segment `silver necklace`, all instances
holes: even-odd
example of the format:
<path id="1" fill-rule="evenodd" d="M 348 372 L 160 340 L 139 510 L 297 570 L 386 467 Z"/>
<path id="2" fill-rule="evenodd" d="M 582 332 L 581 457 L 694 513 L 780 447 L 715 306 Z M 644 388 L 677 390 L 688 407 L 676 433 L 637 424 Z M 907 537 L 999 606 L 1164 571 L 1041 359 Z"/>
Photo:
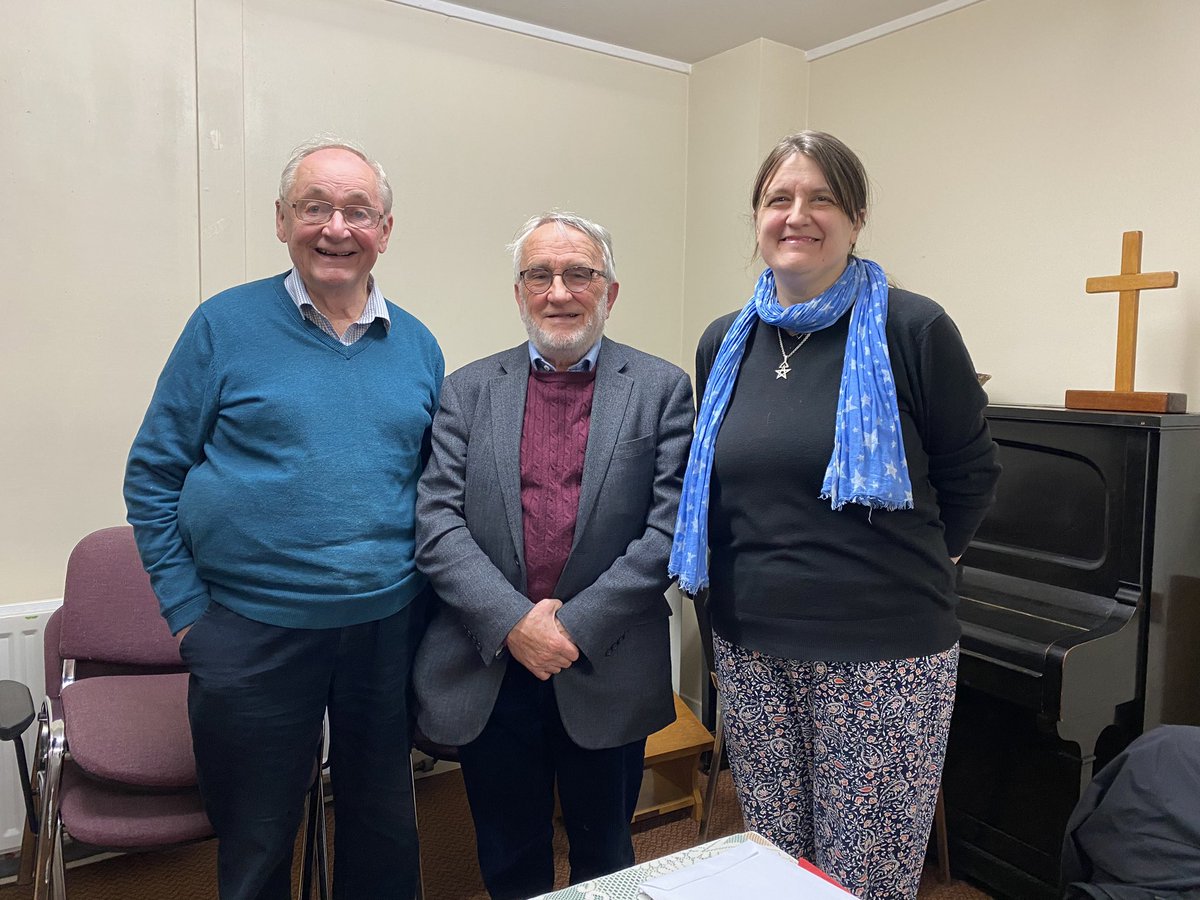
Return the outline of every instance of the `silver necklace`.
<path id="1" fill-rule="evenodd" d="M 788 361 L 807 341 L 811 336 L 811 332 L 801 335 L 797 344 L 791 351 L 785 351 L 782 336 L 782 329 L 777 327 L 777 335 L 782 356 L 782 361 L 779 367 L 775 369 L 776 379 L 782 379 L 786 380 L 791 368 Z"/>

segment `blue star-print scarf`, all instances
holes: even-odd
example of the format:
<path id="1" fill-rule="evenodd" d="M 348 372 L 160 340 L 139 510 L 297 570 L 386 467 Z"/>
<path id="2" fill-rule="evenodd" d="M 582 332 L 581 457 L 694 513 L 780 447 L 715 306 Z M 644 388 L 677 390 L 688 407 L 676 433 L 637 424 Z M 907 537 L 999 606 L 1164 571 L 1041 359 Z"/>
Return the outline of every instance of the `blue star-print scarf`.
<path id="1" fill-rule="evenodd" d="M 838 281 L 822 294 L 804 303 L 784 308 L 778 303 L 774 275 L 769 268 L 759 277 L 754 294 L 725 335 L 712 368 L 700 406 L 681 497 L 669 569 L 684 591 L 693 595 L 708 585 L 708 506 L 716 437 L 730 402 L 746 343 L 756 318 L 793 332 L 810 332 L 831 326 L 852 306 L 838 400 L 833 451 L 819 495 L 839 511 L 847 502 L 890 511 L 914 506 L 886 337 L 888 287 L 884 272 L 875 262 L 852 257 Z"/>

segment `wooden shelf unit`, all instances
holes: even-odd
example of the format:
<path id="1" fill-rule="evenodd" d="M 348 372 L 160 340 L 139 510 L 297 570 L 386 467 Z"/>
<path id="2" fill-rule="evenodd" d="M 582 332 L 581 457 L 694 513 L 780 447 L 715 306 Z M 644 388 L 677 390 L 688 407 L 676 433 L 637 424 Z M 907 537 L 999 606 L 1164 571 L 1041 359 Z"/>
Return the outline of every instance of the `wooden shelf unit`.
<path id="1" fill-rule="evenodd" d="M 713 737 L 676 693 L 674 699 L 677 719 L 672 724 L 648 737 L 646 745 L 643 782 L 634 817 L 635 821 L 683 809 L 690 809 L 692 818 L 699 823 L 702 812 L 701 793 L 699 787 L 698 769 L 701 754 L 712 749 Z"/>

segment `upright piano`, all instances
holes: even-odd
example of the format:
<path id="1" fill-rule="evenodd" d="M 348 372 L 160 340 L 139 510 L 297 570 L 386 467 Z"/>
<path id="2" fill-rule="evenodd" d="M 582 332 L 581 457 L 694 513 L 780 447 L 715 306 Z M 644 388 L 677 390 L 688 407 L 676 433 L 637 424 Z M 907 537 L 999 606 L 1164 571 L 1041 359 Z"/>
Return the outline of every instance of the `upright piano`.
<path id="1" fill-rule="evenodd" d="M 995 896 L 1034 900 L 1057 897 L 1059 861 L 1067 819 L 1094 772 L 1142 732 L 1162 723 L 1200 724 L 1200 416 L 1115 413 L 993 405 L 987 414 L 1003 467 L 996 502 L 959 565 L 959 617 L 963 628 L 957 697 L 943 780 L 954 873 L 985 885 Z"/>

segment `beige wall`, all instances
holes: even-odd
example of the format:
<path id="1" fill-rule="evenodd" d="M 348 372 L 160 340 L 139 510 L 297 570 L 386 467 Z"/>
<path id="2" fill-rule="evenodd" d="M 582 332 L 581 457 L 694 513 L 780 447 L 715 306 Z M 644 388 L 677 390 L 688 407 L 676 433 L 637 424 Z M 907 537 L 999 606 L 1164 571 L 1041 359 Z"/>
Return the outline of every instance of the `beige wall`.
<path id="1" fill-rule="evenodd" d="M 1137 388 L 1185 391 L 1192 411 L 1200 410 L 1200 253 L 1199 191 L 1195 175 L 1200 154 L 1200 85 L 1195 50 L 1200 34 L 1200 4 L 1190 0 L 987 0 L 936 20 L 811 63 L 810 126 L 838 134 L 861 153 L 874 182 L 877 204 L 863 244 L 906 287 L 934 297 L 949 310 L 965 335 L 978 369 L 994 374 L 988 389 L 994 402 L 1061 405 L 1066 388 L 1112 389 L 1117 296 L 1085 294 L 1086 277 L 1119 273 L 1122 231 L 1144 231 L 1144 271 L 1179 270 L 1180 288 L 1142 293 Z"/>
<path id="2" fill-rule="evenodd" d="M 804 127 L 807 109 L 807 64 L 801 51 L 767 40 L 755 40 L 694 65 L 689 79 L 687 189 L 687 235 L 683 353 L 691 370 L 696 342 L 706 326 L 715 318 L 745 304 L 762 266 L 754 258 L 754 244 L 748 200 L 756 170 L 763 156 L 782 135 Z"/>
<path id="3" fill-rule="evenodd" d="M 441 340 L 450 368 L 521 340 L 504 246 L 526 216 L 552 206 L 574 209 L 611 227 L 622 288 L 609 330 L 613 336 L 678 361 L 683 280 L 687 76 L 376 0 L 209 0 L 193 3 L 137 4 L 115 0 L 102 4 L 26 4 L 13 7 L 0 38 L 1 195 L 17 207 L 0 247 L 3 270 L 3 431 L 0 440 L 0 603 L 60 597 L 66 553 L 84 533 L 125 519 L 120 492 L 125 456 L 164 360 L 186 318 L 202 297 L 234 283 L 287 269 L 286 249 L 274 237 L 273 208 L 279 170 L 291 147 L 320 129 L 358 137 L 388 167 L 396 193 L 396 233 L 376 271 L 387 294 L 424 320 Z"/>
<path id="4" fill-rule="evenodd" d="M 377 270 L 388 293 L 423 318 L 441 338 L 451 367 L 520 338 L 502 246 L 525 215 L 548 205 L 571 206 L 612 226 L 623 287 L 610 332 L 689 367 L 696 337 L 712 318 L 739 305 L 756 276 L 745 198 L 758 161 L 779 135 L 805 125 L 834 131 L 861 152 L 875 183 L 877 204 L 862 244 L 906 285 L 942 301 L 958 322 L 996 401 L 1057 404 L 1067 387 L 1104 388 L 1111 383 L 1116 299 L 1083 294 L 1084 278 L 1117 271 L 1122 230 L 1146 232 L 1144 269 L 1179 269 L 1181 288 L 1144 294 L 1138 387 L 1187 391 L 1200 409 L 1200 282 L 1195 263 L 1200 234 L 1192 172 L 1200 155 L 1200 86 L 1192 51 L 1200 32 L 1200 5 L 1190 0 L 990 0 L 808 64 L 794 49 L 759 40 L 696 65 L 690 77 L 375 0 L 209 0 L 193 3 L 13 5 L 0 38 L 0 193 L 16 210 L 0 248 L 3 271 L 0 400 L 0 603 L 58 596 L 66 552 L 83 532 L 124 520 L 120 484 L 126 450 L 172 340 L 202 295 L 288 266 L 270 225 L 277 170 L 289 147 L 317 129 L 336 129 L 366 141 L 394 174 L 398 232 Z M 299 64 L 312 47 L 319 63 Z"/>
<path id="5" fill-rule="evenodd" d="M 124 457 L 164 357 L 198 295 L 193 5 L 112 0 L 101 4 L 6 4 L 0 44 L 0 194 L 9 209 L 0 243 L 0 418 L 0 601 L 36 600 L 60 595 L 67 551 L 85 532 L 124 521 L 120 490 Z"/>
<path id="6" fill-rule="evenodd" d="M 511 259 L 503 247 L 528 215 L 553 207 L 575 210 L 606 225 L 612 231 L 621 290 L 609 333 L 671 359 L 678 357 L 682 290 L 687 79 L 684 75 L 374 0 L 334 4 L 319 0 L 255 0 L 245 14 L 245 132 L 264 136 L 246 144 L 246 190 L 250 208 L 270 205 L 276 195 L 280 162 L 297 141 L 323 127 L 358 135 L 394 172 L 396 226 L 391 245 L 376 270 L 387 290 L 424 320 L 442 342 L 450 369 L 524 338 L 513 300 Z M 294 65 L 297 47 L 317 45 L 333 56 L 365 54 L 364 100 L 347 103 L 344 86 L 331 88 L 328 71 Z M 286 267 L 272 230 L 247 226 L 248 277 L 258 277 Z"/>

